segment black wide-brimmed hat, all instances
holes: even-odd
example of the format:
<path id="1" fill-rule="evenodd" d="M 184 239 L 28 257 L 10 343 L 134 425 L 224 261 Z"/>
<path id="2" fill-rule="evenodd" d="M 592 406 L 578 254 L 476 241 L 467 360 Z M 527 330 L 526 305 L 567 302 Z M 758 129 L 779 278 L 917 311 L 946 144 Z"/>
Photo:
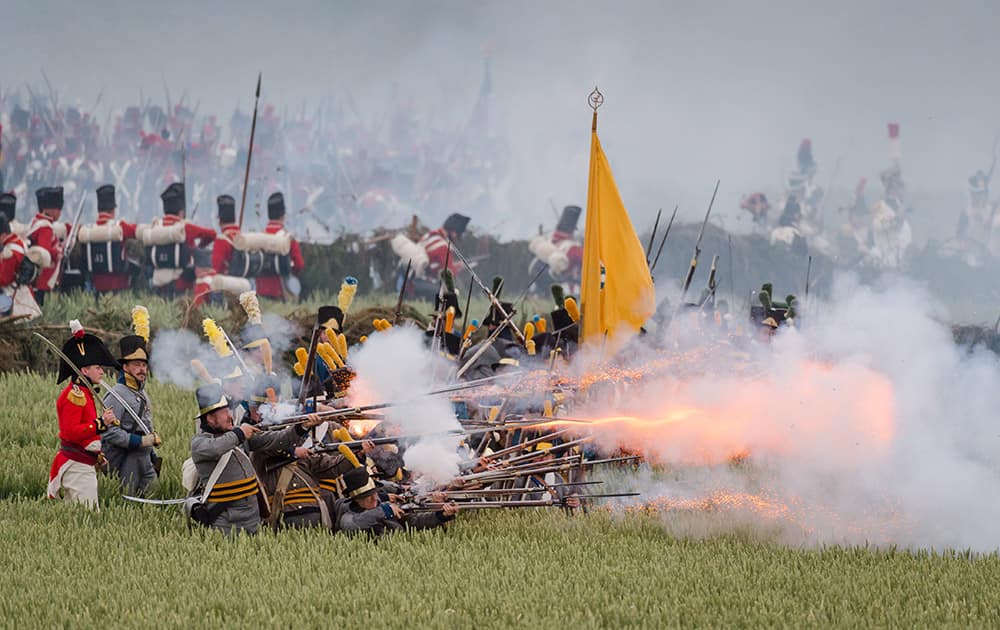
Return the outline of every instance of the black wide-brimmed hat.
<path id="1" fill-rule="evenodd" d="M 346 498 L 353 500 L 361 499 L 375 493 L 377 489 L 367 470 L 363 467 L 358 467 L 343 473 L 343 480 L 345 484 L 345 489 L 344 493 Z"/>
<path id="2" fill-rule="evenodd" d="M 317 325 L 322 328 L 332 329 L 337 332 L 340 332 L 342 327 L 345 316 L 344 312 L 337 306 L 322 306 L 318 309 L 317 318 Z"/>
<path id="3" fill-rule="evenodd" d="M 118 363 L 101 339 L 90 333 L 85 332 L 78 322 L 71 325 L 74 334 L 63 344 L 62 353 L 78 368 L 82 368 L 96 365 L 118 368 Z M 60 359 L 57 383 L 75 375 L 75 373 L 65 360 Z"/>

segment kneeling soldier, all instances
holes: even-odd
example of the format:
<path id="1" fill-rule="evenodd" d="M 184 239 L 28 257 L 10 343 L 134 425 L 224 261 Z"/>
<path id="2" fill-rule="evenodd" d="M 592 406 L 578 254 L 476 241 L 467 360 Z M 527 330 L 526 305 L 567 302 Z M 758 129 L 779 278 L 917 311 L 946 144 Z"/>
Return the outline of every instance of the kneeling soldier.
<path id="1" fill-rule="evenodd" d="M 268 517 L 267 500 L 247 452 L 278 453 L 288 450 L 302 438 L 310 428 L 320 423 L 321 419 L 314 417 L 307 422 L 277 431 L 262 431 L 254 425 L 245 423 L 235 429 L 228 402 L 218 382 L 200 386 L 196 392 L 199 411 L 200 430 L 191 440 L 192 459 L 196 467 L 198 480 L 188 505 L 189 514 L 196 522 L 219 530 L 228 535 L 242 531 L 256 534 L 263 516 Z"/>

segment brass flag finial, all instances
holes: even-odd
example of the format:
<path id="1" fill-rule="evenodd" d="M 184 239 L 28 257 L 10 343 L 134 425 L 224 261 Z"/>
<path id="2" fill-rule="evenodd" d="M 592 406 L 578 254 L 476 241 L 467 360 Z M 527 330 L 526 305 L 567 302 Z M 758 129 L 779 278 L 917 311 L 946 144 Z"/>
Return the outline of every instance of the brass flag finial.
<path id="1" fill-rule="evenodd" d="M 589 104 L 595 112 L 604 102 L 604 96 L 599 90 L 597 86 L 595 86 L 594 90 L 589 94 L 588 99 Z"/>
<path id="2" fill-rule="evenodd" d="M 604 97 L 595 84 L 594 90 L 588 95 L 588 103 L 593 110 L 592 127 L 592 132 L 596 132 L 597 128 L 597 110 L 604 102 Z"/>

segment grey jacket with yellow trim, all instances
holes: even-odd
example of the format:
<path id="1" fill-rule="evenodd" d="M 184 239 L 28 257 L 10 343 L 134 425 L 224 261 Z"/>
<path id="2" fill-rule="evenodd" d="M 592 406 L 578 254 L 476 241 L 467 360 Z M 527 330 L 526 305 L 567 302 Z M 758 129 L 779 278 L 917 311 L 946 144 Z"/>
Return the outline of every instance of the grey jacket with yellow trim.
<path id="1" fill-rule="evenodd" d="M 304 459 L 297 459 L 279 468 L 268 470 L 270 461 L 275 457 L 254 452 L 251 458 L 273 507 L 274 497 L 282 478 L 282 471 L 287 468 L 293 472 L 287 481 L 287 485 L 280 489 L 283 493 L 282 508 L 282 519 L 278 521 L 279 525 L 283 522 L 297 526 L 317 525 L 321 524 L 321 514 L 318 501 L 323 501 L 328 512 L 332 518 L 334 503 L 338 497 L 338 480 L 344 473 L 352 468 L 353 464 L 338 453 L 313 453 Z"/>
<path id="2" fill-rule="evenodd" d="M 142 493 L 152 483 L 156 476 L 152 459 L 153 447 L 143 447 L 140 443 L 145 431 L 125 409 L 121 402 L 111 394 L 107 394 L 103 400 L 105 407 L 110 407 L 121 425 L 109 427 L 101 436 L 102 449 L 108 461 L 110 470 L 116 474 L 130 494 Z M 143 421 L 149 430 L 154 430 L 151 408 L 145 389 L 130 376 L 126 375 L 124 379 L 115 384 L 113 389 Z"/>
<path id="3" fill-rule="evenodd" d="M 228 535 L 240 530 L 255 534 L 261 522 L 258 488 L 259 483 L 253 467 L 248 458 L 231 456 L 205 503 L 211 508 L 223 507 L 211 526 Z M 230 450 L 238 448 L 245 452 L 275 453 L 290 449 L 304 434 L 297 425 L 279 431 L 259 433 L 247 440 L 240 429 L 234 429 L 221 434 L 200 431 L 193 436 L 191 443 L 191 452 L 198 476 L 198 483 L 190 496 L 200 496 L 217 463 Z"/>

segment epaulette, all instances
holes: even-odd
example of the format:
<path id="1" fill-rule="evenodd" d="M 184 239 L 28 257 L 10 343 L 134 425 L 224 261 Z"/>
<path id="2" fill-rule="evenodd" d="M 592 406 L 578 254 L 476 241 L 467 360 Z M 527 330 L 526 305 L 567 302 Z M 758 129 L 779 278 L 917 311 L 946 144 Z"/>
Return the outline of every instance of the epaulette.
<path id="1" fill-rule="evenodd" d="M 74 384 L 71 388 L 66 398 L 73 404 L 79 406 L 86 406 L 86 397 L 83 391 L 79 386 Z"/>

